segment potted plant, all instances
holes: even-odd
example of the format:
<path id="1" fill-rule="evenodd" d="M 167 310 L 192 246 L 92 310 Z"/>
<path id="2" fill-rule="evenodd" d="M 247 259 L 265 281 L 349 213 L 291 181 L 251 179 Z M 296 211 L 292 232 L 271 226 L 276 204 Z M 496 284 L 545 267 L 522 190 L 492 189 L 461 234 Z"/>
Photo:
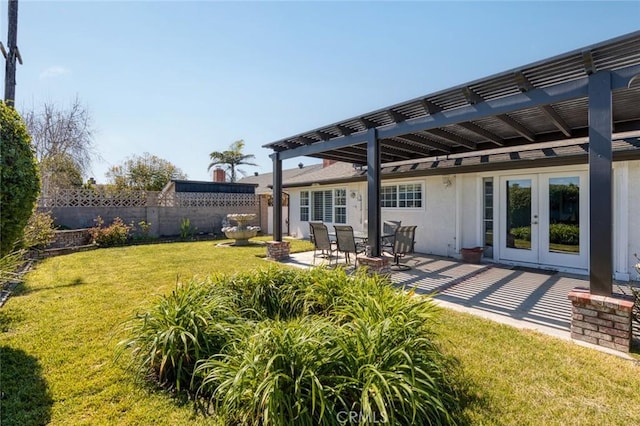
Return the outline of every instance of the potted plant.
<path id="1" fill-rule="evenodd" d="M 484 248 L 477 246 L 479 247 L 467 248 L 462 248 L 460 252 L 464 262 L 478 264 L 481 260 Z"/>

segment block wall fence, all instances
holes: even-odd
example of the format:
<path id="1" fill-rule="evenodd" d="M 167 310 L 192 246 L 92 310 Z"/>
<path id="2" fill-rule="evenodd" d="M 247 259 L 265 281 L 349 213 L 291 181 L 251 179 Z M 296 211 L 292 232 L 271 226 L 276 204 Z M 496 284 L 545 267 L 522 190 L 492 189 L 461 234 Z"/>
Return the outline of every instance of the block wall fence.
<path id="1" fill-rule="evenodd" d="M 222 235 L 221 230 L 228 214 L 238 213 L 243 214 L 250 213 L 257 214 L 256 219 L 248 224 L 254 226 L 263 226 L 266 207 L 260 205 L 266 203 L 266 199 L 254 194 L 191 193 L 181 194 L 161 194 L 149 192 L 134 192 L 126 194 L 112 193 L 97 193 L 84 190 L 71 190 L 39 200 L 38 211 L 51 213 L 56 225 L 72 229 L 89 228 L 95 226 L 95 219 L 99 216 L 109 225 L 117 216 L 127 224 L 133 223 L 137 228 L 139 222 L 144 221 L 151 224 L 149 231 L 150 236 L 171 236 L 180 235 L 182 219 L 189 219 L 191 226 L 195 228 L 195 233 Z"/>

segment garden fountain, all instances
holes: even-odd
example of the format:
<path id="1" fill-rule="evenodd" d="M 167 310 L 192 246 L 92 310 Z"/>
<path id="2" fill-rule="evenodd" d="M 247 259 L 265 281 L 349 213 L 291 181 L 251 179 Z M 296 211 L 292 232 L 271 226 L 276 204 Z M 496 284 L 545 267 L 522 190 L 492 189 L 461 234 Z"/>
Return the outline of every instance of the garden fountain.
<path id="1" fill-rule="evenodd" d="M 247 226 L 248 223 L 256 218 L 257 214 L 228 214 L 226 219 L 236 221 L 238 226 L 228 226 L 221 228 L 227 238 L 235 240 L 234 246 L 245 246 L 249 244 L 249 239 L 255 237 L 261 228 L 258 226 Z"/>

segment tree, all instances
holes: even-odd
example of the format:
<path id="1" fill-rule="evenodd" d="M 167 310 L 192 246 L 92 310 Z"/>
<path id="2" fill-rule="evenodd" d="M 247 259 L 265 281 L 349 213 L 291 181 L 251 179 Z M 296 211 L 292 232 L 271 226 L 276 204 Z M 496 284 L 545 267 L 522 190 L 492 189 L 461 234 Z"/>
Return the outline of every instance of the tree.
<path id="1" fill-rule="evenodd" d="M 210 153 L 210 158 L 211 162 L 208 167 L 209 172 L 214 167 L 219 165 L 226 166 L 227 174 L 228 172 L 230 182 L 236 182 L 236 172 L 246 176 L 246 172 L 236 168 L 241 165 L 257 166 L 257 164 L 247 161 L 255 158 L 254 154 L 243 154 L 244 144 L 244 140 L 238 140 L 231 144 L 228 150 L 222 151 L 223 152 L 215 151 Z"/>
<path id="2" fill-rule="evenodd" d="M 12 108 L 0 101 L 0 257 L 12 251 L 15 244 L 21 237 L 32 212 L 40 190 L 40 182 L 38 178 L 38 169 L 25 124 L 17 112 Z"/>
<path id="3" fill-rule="evenodd" d="M 187 177 L 183 171 L 168 161 L 145 152 L 141 157 L 135 155 L 126 159 L 121 165 L 112 166 L 106 174 L 110 182 L 120 189 L 124 189 L 128 188 L 140 190 L 159 191 L 172 179 L 186 179 Z"/>
<path id="4" fill-rule="evenodd" d="M 93 132 L 90 114 L 77 97 L 67 110 L 53 103 L 45 103 L 39 111 L 32 110 L 25 113 L 25 122 L 31 136 L 37 159 L 40 164 L 40 170 L 44 189 L 59 187 L 75 187 L 78 181 L 82 182 L 82 177 L 89 172 L 92 159 L 96 155 L 93 138 Z"/>
<path id="5" fill-rule="evenodd" d="M 56 154 L 45 158 L 41 160 L 39 166 L 43 175 L 42 179 L 43 185 L 49 185 L 42 189 L 46 194 L 48 189 L 61 188 L 80 188 L 83 184 L 83 176 L 75 161 L 68 154 Z"/>

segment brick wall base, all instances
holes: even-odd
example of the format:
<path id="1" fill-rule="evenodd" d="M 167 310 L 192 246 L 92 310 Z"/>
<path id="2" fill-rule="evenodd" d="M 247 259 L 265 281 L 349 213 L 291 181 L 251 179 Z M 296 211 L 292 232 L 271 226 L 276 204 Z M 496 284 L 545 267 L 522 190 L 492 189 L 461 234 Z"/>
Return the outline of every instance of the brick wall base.
<path id="1" fill-rule="evenodd" d="M 576 287 L 567 295 L 572 304 L 571 338 L 624 352 L 629 352 L 632 338 L 632 315 L 633 301 L 626 298 L 601 296 L 591 294 L 587 288 Z"/>
<path id="2" fill-rule="evenodd" d="M 267 259 L 277 261 L 289 258 L 290 254 L 290 242 L 286 241 L 266 241 L 267 251 Z"/>
<path id="3" fill-rule="evenodd" d="M 55 231 L 54 237 L 52 241 L 49 246 L 49 248 L 57 248 L 72 247 L 81 246 L 89 244 L 91 239 L 89 227 L 84 229 L 66 230 L 61 230 Z"/>
<path id="4" fill-rule="evenodd" d="M 357 257 L 357 267 L 360 268 L 362 267 L 367 268 L 368 273 L 370 274 L 389 275 L 391 271 L 389 263 L 389 258 L 385 257 Z"/>

